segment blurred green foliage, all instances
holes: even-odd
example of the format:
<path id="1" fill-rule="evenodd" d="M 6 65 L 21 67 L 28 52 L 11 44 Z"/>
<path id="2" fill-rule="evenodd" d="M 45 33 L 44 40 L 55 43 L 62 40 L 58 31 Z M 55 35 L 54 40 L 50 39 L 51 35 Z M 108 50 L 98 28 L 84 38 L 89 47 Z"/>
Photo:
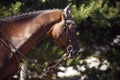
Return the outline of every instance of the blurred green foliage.
<path id="1" fill-rule="evenodd" d="M 2 18 L 8 16 L 16 15 L 22 13 L 32 11 L 44 9 L 61 8 L 65 8 L 66 5 L 71 2 L 73 3 L 72 10 L 72 15 L 77 25 L 77 27 L 76 32 L 80 41 L 80 46 L 85 49 L 85 52 L 80 54 L 76 59 L 70 59 L 65 62 L 61 63 L 61 65 L 66 66 L 73 66 L 77 71 L 77 65 L 84 65 L 86 66 L 86 64 L 80 62 L 84 62 L 85 59 L 91 56 L 97 57 L 100 60 L 107 60 L 110 64 L 107 70 L 103 71 L 97 70 L 99 69 L 90 68 L 86 67 L 86 72 L 82 72 L 78 70 L 80 72 L 80 76 L 84 75 L 85 73 L 88 77 L 88 80 L 120 80 L 120 54 L 120 1 L 118 0 L 28 0 L 6 0 L 8 1 L 3 0 L 1 1 L 0 2 L 0 18 Z M 64 52 L 58 48 L 56 44 L 52 41 L 50 39 L 46 39 L 31 50 L 29 52 L 28 56 L 32 59 L 45 66 L 47 66 L 53 64 L 58 61 L 58 60 Z M 30 70 L 39 74 L 41 74 L 42 70 L 42 69 L 31 63 L 30 62 L 28 66 Z M 58 64 L 57 68 L 52 71 L 49 77 L 49 80 L 56 76 L 57 77 L 56 73 L 60 70 L 58 68 Z M 117 38 L 118 42 L 114 42 Z M 45 76 L 44 79 L 46 78 Z"/>

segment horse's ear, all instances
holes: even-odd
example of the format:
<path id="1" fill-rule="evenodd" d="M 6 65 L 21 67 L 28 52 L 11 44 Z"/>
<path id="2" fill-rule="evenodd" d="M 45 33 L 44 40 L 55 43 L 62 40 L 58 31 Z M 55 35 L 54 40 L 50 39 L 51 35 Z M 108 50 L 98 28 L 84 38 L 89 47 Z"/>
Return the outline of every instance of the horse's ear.
<path id="1" fill-rule="evenodd" d="M 71 11 L 71 9 L 72 3 L 68 4 L 68 5 L 64 10 L 64 14 L 65 18 L 70 17 Z"/>

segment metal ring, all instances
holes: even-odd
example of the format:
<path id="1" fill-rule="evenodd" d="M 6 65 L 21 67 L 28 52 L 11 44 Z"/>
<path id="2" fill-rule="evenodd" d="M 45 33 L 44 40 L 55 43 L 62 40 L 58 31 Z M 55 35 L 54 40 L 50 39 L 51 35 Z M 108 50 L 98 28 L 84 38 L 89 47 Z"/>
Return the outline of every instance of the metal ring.
<path id="1" fill-rule="evenodd" d="M 72 52 L 73 50 L 73 46 L 71 45 L 70 44 L 67 48 L 67 52 Z"/>

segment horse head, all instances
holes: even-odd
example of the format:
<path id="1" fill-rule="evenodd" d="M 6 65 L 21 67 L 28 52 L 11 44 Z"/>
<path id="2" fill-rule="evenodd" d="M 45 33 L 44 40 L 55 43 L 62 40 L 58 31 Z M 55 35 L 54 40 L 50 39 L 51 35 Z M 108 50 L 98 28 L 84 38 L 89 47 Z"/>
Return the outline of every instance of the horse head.
<path id="1" fill-rule="evenodd" d="M 72 18 L 71 13 L 71 3 L 61 12 L 63 12 L 63 16 L 62 20 L 58 23 L 54 25 L 52 32 L 52 37 L 59 47 L 63 50 L 68 54 L 70 54 L 71 57 L 77 56 L 78 55 L 80 50 L 79 46 L 79 42 L 77 38 L 75 30 L 76 26 L 76 25 Z"/>

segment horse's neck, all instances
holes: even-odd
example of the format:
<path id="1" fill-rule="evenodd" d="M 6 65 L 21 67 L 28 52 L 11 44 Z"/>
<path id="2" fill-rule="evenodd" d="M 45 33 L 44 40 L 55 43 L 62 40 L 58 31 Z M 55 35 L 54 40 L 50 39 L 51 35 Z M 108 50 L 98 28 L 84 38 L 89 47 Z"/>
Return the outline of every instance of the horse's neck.
<path id="1" fill-rule="evenodd" d="M 25 20 L 21 22 L 18 21 L 14 23 L 15 22 L 9 22 L 9 20 L 7 24 L 7 22 L 3 23 L 2 24 L 2 28 L 1 28 L 4 32 L 6 35 L 10 40 L 14 46 L 18 48 L 18 49 L 23 55 L 32 47 L 39 42 L 45 38 L 46 34 L 50 29 L 52 25 L 60 21 L 62 16 L 62 12 L 57 10 L 58 11 L 49 12 L 42 15 L 35 17 L 37 18 L 32 18 L 32 20 L 26 21 Z M 17 61 L 20 61 L 22 58 L 22 56 L 17 53 L 19 52 L 15 52 L 16 56 L 15 54 L 11 59 L 6 62 L 8 63 L 2 70 L 1 68 L 0 75 L 1 75 L 0 79 L 3 80 L 6 76 L 8 77 L 11 73 L 11 71 L 9 70 L 16 71 L 15 67 L 17 67 L 15 66 L 19 64 L 17 63 L 16 62 L 16 58 L 17 56 Z M 2 50 L 0 48 L 0 54 Z M 6 56 L 5 54 L 4 58 Z M 1 22 L 0 24 L 1 26 Z"/>
<path id="2" fill-rule="evenodd" d="M 36 17 L 31 19 L 31 20 L 23 22 L 22 23 L 21 25 L 19 22 L 19 21 L 16 23 L 12 25 L 16 25 L 11 27 L 13 27 L 10 32 L 14 31 L 16 33 L 9 33 L 11 34 L 10 37 L 12 43 L 17 49 L 19 48 L 27 41 L 32 37 L 33 39 L 33 41 L 37 42 L 33 44 L 35 44 L 39 42 L 39 38 L 44 38 L 45 36 L 40 37 L 42 36 L 40 35 L 45 35 L 50 29 L 52 24 L 56 23 L 56 22 L 60 21 L 62 14 L 62 12 L 58 10 L 54 10 L 54 11 L 44 13 L 44 14 L 36 16 Z M 36 36 L 33 35 L 37 34 L 36 35 Z M 34 40 L 37 39 L 36 41 Z M 13 48 L 12 50 L 14 50 Z"/>
<path id="3" fill-rule="evenodd" d="M 23 54 L 27 53 L 29 50 L 30 49 L 34 46 L 39 42 L 45 38 L 46 38 L 47 34 L 52 26 L 54 24 L 58 22 L 63 18 L 61 18 L 62 16 L 62 12 L 58 10 L 55 11 L 42 14 L 44 15 L 37 16 L 37 17 L 32 19 L 32 21 L 28 22 L 23 25 L 25 27 L 20 31 L 22 31 L 20 35 L 18 32 L 17 36 L 19 37 L 13 36 L 11 36 L 11 39 L 14 46 L 15 44 L 15 47 L 19 49 L 20 52 L 21 50 L 22 54 Z M 18 55 L 19 56 L 18 60 L 19 60 L 22 58 Z"/>

